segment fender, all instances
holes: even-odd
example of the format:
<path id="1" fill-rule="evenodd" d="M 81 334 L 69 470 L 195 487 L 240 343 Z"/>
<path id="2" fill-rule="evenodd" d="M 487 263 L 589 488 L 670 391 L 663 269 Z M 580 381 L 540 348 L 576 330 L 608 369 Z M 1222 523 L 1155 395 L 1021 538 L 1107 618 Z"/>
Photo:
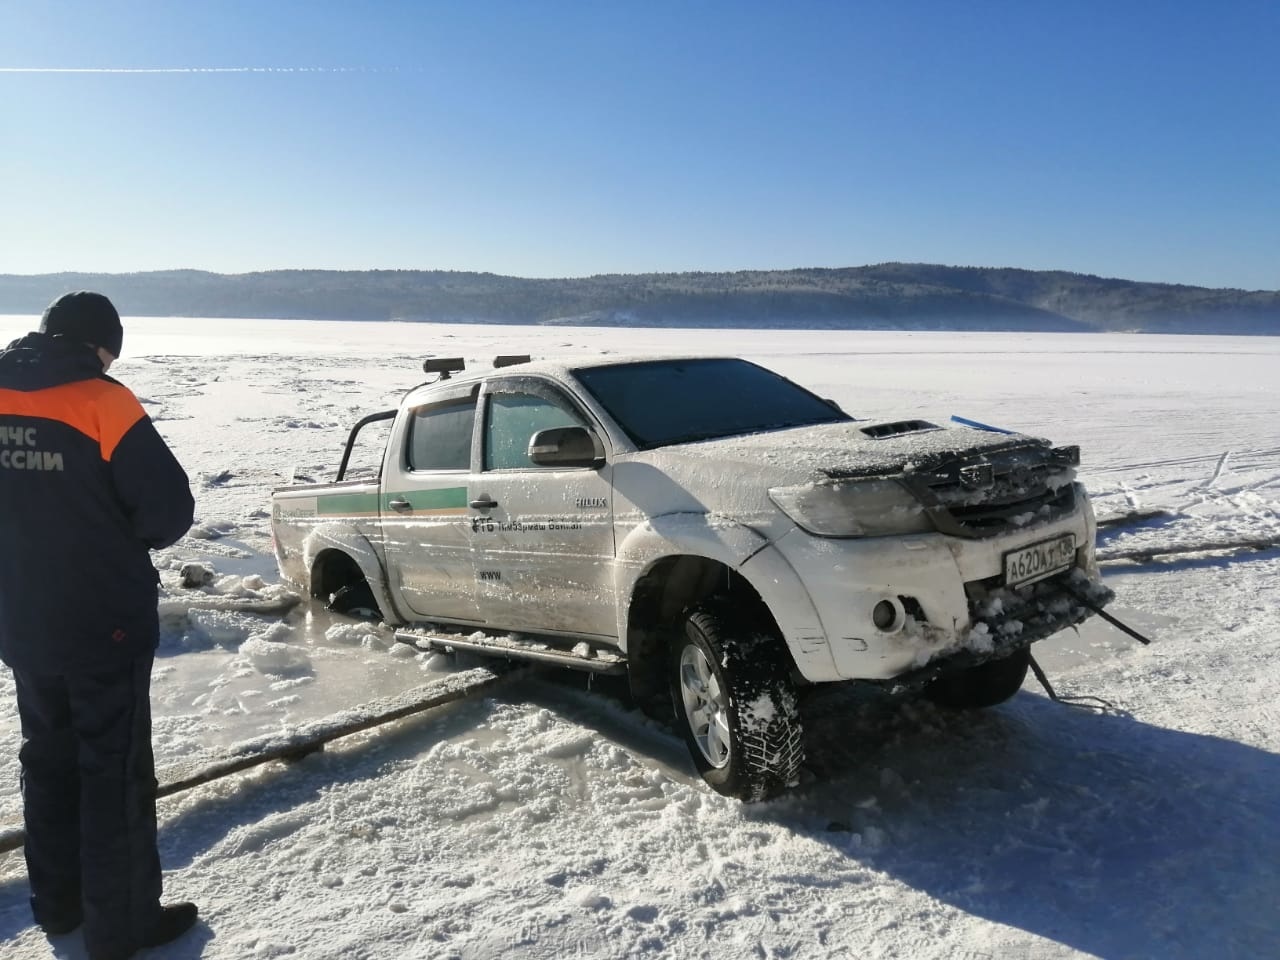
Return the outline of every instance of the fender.
<path id="1" fill-rule="evenodd" d="M 375 543 L 353 526 L 340 522 L 328 522 L 317 525 L 308 532 L 303 543 L 303 556 L 306 570 L 309 578 L 317 557 L 326 550 L 336 550 L 350 557 L 358 566 L 368 583 L 388 625 L 395 626 L 406 622 L 396 606 L 389 587 L 383 559 Z"/>
<path id="2" fill-rule="evenodd" d="M 631 603 L 637 583 L 663 559 L 681 556 L 695 556 L 716 561 L 736 571 L 755 589 L 773 615 L 801 674 L 807 679 L 825 679 L 835 675 L 834 661 L 819 617 L 805 587 L 787 559 L 759 532 L 747 525 L 724 516 L 697 512 L 681 512 L 655 517 L 636 525 L 618 544 L 614 575 L 618 609 L 618 635 L 625 650 Z"/>

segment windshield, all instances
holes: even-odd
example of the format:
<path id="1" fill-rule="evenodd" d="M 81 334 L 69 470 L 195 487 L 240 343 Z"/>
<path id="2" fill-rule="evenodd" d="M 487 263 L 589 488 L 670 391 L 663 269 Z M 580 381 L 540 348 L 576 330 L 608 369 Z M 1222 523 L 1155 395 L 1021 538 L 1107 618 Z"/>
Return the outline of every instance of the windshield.
<path id="1" fill-rule="evenodd" d="M 788 428 L 851 420 L 832 404 L 767 369 L 741 359 L 715 358 L 707 359 L 661 360 L 577 369 L 572 372 L 640 449 Z"/>

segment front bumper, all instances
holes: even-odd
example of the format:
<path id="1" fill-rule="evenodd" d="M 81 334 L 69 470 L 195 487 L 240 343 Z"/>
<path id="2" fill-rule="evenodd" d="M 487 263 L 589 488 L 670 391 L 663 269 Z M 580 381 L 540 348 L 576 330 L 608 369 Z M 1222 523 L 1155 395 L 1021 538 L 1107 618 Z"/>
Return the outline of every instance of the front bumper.
<path id="1" fill-rule="evenodd" d="M 924 671 L 933 677 L 943 670 L 998 658 L 1085 620 L 1092 612 L 1070 593 L 1074 591 L 1099 607 L 1111 599 L 1111 592 L 1099 583 L 1094 553 L 1095 523 L 1086 497 L 1080 496 L 1072 513 L 1046 523 L 987 539 L 967 539 L 939 533 L 862 539 L 827 539 L 814 537 L 797 528 L 775 543 L 805 586 L 819 618 L 830 656 L 819 670 L 816 657 L 796 658 L 801 673 L 812 682 L 858 679 L 890 680 Z M 1075 566 L 1044 580 L 1014 589 L 1003 587 L 1003 554 L 1069 532 L 1076 536 Z M 895 612 L 891 624 L 877 626 L 877 604 L 882 625 L 888 610 Z M 793 636 L 786 623 L 780 623 L 784 636 Z"/>

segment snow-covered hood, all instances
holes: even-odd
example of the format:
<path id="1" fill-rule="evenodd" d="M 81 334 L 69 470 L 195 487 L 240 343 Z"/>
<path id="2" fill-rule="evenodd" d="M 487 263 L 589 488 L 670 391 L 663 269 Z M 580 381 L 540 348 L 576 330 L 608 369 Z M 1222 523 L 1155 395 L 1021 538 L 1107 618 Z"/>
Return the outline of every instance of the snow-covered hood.
<path id="1" fill-rule="evenodd" d="M 758 478 L 765 473 L 769 483 L 819 482 L 830 479 L 894 475 L 931 470 L 950 461 L 1015 449 L 1048 449 L 1047 441 L 1019 434 L 1003 434 L 963 427 L 938 427 L 915 420 L 899 423 L 858 421 L 811 426 L 673 446 L 652 452 L 666 458 L 718 464 L 721 470 L 737 465 Z"/>

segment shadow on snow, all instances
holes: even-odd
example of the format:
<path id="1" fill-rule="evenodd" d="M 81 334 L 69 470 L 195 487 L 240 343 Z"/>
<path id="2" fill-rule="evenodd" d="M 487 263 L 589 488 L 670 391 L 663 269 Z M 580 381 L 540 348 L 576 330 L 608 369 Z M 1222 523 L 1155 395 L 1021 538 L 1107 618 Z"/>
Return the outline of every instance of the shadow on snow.
<path id="1" fill-rule="evenodd" d="M 958 909 L 1102 957 L 1251 957 L 1280 956 L 1280 756 L 1233 741 L 1153 726 L 1131 717 L 1090 713 L 1025 692 L 1003 707 L 981 714 L 947 714 L 925 704 L 900 701 L 859 702 L 836 694 L 806 708 L 808 752 L 814 779 L 794 793 L 750 811 L 754 817 L 786 824 L 847 853 L 850 857 Z"/>
<path id="2" fill-rule="evenodd" d="M 1252 957 L 1280 956 L 1280 815 L 1280 756 L 1233 741 L 1149 725 L 1133 717 L 1090 714 L 1024 691 L 1003 707 L 980 714 L 948 714 L 921 702 L 871 697 L 849 688 L 822 689 L 806 703 L 807 782 L 779 800 L 743 808 L 744 817 L 815 839 L 858 866 L 875 870 L 960 911 L 1101 957 Z M 430 742 L 466 734 L 485 705 L 467 702 L 403 722 L 357 749 L 337 750 L 303 760 L 304 773 L 275 765 L 236 785 L 236 800 L 211 793 L 164 821 L 161 857 L 170 870 L 189 864 L 235 830 L 315 799 L 332 780 L 376 782 L 388 764 L 414 757 Z M 582 712 L 609 736 L 686 781 L 693 780 L 683 744 L 631 710 L 601 703 L 609 694 L 570 696 L 534 683 L 523 692 L 571 715 Z M 30 924 L 25 880 L 0 885 L 0 940 L 11 939 Z M 836 898 L 847 884 L 853 897 L 862 883 L 825 870 L 809 879 Z M 200 937 L 174 951 L 173 957 L 196 958 L 203 951 Z M 69 952 L 55 943 L 55 955 L 75 959 L 79 938 Z"/>

